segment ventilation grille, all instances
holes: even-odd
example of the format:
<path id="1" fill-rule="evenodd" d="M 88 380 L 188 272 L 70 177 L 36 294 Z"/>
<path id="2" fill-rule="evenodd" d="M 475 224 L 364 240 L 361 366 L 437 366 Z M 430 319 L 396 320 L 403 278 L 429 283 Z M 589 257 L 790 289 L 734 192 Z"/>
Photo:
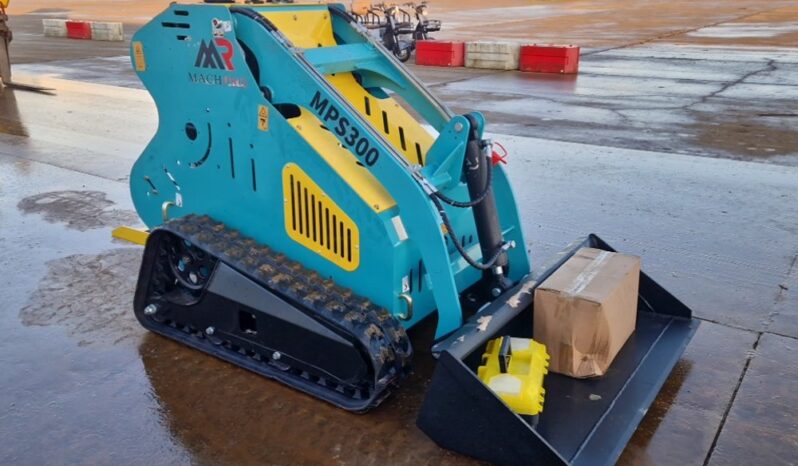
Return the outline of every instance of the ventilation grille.
<path id="1" fill-rule="evenodd" d="M 294 164 L 287 164 L 283 170 L 283 186 L 285 202 L 285 220 L 286 230 L 290 238 L 308 248 L 347 271 L 354 271 L 359 266 L 359 232 L 355 223 L 300 168 Z"/>

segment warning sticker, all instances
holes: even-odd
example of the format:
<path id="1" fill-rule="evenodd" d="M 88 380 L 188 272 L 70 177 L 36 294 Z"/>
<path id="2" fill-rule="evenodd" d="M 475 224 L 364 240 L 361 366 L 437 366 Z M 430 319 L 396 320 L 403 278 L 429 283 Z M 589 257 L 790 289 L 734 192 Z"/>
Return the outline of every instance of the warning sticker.
<path id="1" fill-rule="evenodd" d="M 146 64 L 144 52 L 142 43 L 138 41 L 132 42 L 134 60 L 135 70 L 139 72 L 146 71 Z"/>
<path id="2" fill-rule="evenodd" d="M 227 21 L 221 20 L 217 18 L 212 18 L 212 30 L 214 37 L 223 37 L 226 32 L 232 32 L 232 21 Z"/>
<path id="3" fill-rule="evenodd" d="M 258 105 L 258 129 L 262 131 L 268 131 L 269 127 L 269 121 L 268 108 L 263 105 Z"/>

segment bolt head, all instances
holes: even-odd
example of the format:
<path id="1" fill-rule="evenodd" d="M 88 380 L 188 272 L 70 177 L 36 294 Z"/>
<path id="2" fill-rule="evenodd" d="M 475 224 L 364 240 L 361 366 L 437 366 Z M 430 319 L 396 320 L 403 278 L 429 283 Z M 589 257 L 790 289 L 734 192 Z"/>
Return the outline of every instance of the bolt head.
<path id="1" fill-rule="evenodd" d="M 463 125 L 461 122 L 457 122 L 454 126 L 454 130 L 459 133 L 460 132 L 463 130 Z"/>
<path id="2" fill-rule="evenodd" d="M 211 326 L 210 325 L 207 329 L 206 327 L 205 333 L 208 335 L 213 335 L 215 332 L 215 328 Z"/>
<path id="3" fill-rule="evenodd" d="M 145 307 L 144 311 L 143 311 L 145 315 L 149 316 L 153 315 L 157 313 L 157 306 L 154 304 L 150 304 Z"/>
<path id="4" fill-rule="evenodd" d="M 281 357 L 281 353 L 276 351 L 272 354 L 272 359 L 277 360 L 279 360 Z"/>
<path id="5" fill-rule="evenodd" d="M 496 287 L 496 288 L 491 289 L 491 295 L 495 298 L 501 295 L 501 291 L 502 292 L 500 288 Z"/>

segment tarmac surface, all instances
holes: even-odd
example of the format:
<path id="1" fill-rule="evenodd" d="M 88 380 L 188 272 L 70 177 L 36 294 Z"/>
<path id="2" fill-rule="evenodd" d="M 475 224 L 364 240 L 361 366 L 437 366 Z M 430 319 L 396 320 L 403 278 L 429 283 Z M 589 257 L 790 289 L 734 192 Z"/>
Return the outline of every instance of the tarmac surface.
<path id="1" fill-rule="evenodd" d="M 793 25 L 798 25 L 797 2 L 699 2 L 693 15 L 684 1 L 655 7 L 648 2 L 629 2 L 615 29 L 595 26 L 618 2 L 507 3 L 516 9 L 484 11 L 468 3 L 448 13 L 463 38 L 476 29 L 474 18 L 489 18 L 511 40 L 519 30 L 539 41 L 562 41 L 569 23 L 575 40 L 587 46 L 578 77 L 412 67 L 433 90 L 458 111 L 486 111 L 492 136 L 510 149 L 509 171 L 520 207 L 531 257 L 538 264 L 575 238 L 594 231 L 619 250 L 643 256 L 643 269 L 692 308 L 702 324 L 620 459 L 619 464 L 798 464 L 798 136 L 796 99 L 798 60 Z M 0 464 L 469 464 L 473 461 L 439 448 L 415 427 L 415 416 L 435 364 L 427 350 L 433 329 L 430 322 L 410 331 L 417 352 L 414 375 L 382 406 L 366 416 L 348 414 L 255 375 L 142 330 L 130 309 L 142 249 L 110 238 L 113 226 L 138 223 L 126 187 L 130 167 L 154 132 L 158 120 L 153 103 L 129 70 L 125 45 L 46 39 L 36 34 L 40 13 L 15 17 L 12 57 L 16 79 L 51 87 L 54 95 L 8 90 L 0 91 L 0 290 L 0 326 L 6 335 L 0 341 Z M 647 18 L 646 8 L 663 9 L 658 20 Z M 156 2 L 141 2 L 141 17 Z"/>

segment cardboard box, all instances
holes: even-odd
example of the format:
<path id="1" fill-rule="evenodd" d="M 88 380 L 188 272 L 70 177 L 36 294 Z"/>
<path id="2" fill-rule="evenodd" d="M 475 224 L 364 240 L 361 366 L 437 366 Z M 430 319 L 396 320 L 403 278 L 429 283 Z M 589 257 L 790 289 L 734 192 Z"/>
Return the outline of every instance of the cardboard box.
<path id="1" fill-rule="evenodd" d="M 426 40 L 418 40 L 416 43 L 416 64 L 420 65 L 429 66 L 460 67 L 464 65 L 465 46 L 463 42 L 438 41 Z"/>
<path id="2" fill-rule="evenodd" d="M 580 48 L 572 45 L 534 45 L 523 45 L 520 50 L 519 67 L 521 71 L 531 72 L 573 74 L 578 72 L 580 52 Z"/>
<path id="3" fill-rule="evenodd" d="M 577 252 L 536 289 L 534 300 L 534 340 L 545 344 L 550 355 L 550 371 L 578 378 L 602 376 L 635 328 L 637 309 L 640 268 L 640 257 L 583 247 Z"/>

